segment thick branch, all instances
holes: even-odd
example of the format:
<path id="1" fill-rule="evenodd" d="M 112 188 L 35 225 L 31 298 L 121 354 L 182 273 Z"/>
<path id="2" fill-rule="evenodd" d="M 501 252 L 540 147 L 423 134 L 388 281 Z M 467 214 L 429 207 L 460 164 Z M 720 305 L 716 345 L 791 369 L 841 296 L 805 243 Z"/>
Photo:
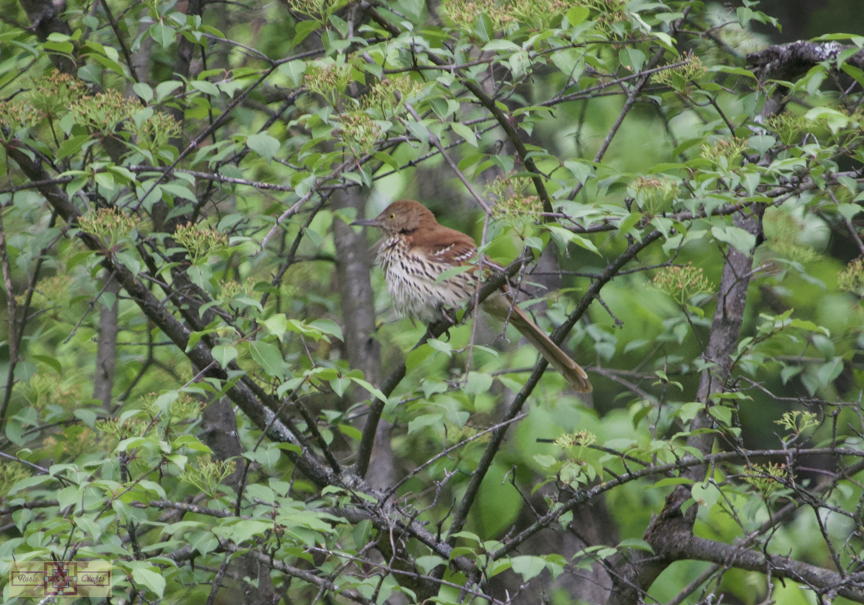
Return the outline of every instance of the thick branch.
<path id="1" fill-rule="evenodd" d="M 20 4 L 26 13 L 32 27 L 40 41 L 45 42 L 51 33 L 58 33 L 70 36 L 72 32 L 66 21 L 61 18 L 64 3 L 55 4 L 52 0 L 20 0 Z M 61 72 L 74 75 L 76 68 L 74 61 L 67 56 L 56 53 L 51 53 L 50 58 L 55 67 Z"/>
<path id="2" fill-rule="evenodd" d="M 142 282 L 129 269 L 106 256 L 102 265 L 114 274 L 119 283 L 147 317 L 166 334 L 181 351 L 185 351 L 188 359 L 198 368 L 208 368 L 207 375 L 224 381 L 229 377 L 212 356 L 210 351 L 202 341 L 186 351 L 191 331 L 174 317 Z M 274 412 L 263 405 L 255 393 L 255 385 L 241 379 L 230 388 L 227 395 L 259 428 L 270 426 L 267 437 L 277 442 L 286 442 L 303 445 L 300 439 L 280 421 L 273 421 Z M 70 224 L 76 224 L 80 213 L 63 191 L 53 185 L 45 185 L 38 189 L 63 220 Z M 321 487 L 332 484 L 331 471 L 316 463 L 306 452 L 299 454 L 288 452 L 298 469 Z M 8 156 L 16 161 L 25 175 L 33 181 L 49 180 L 50 176 L 41 164 L 11 144 L 7 149 Z M 88 248 L 101 251 L 101 242 L 82 231 L 80 238 Z"/>
<path id="3" fill-rule="evenodd" d="M 669 546 L 668 550 L 657 554 L 666 555 L 670 561 L 686 559 L 694 559 L 750 571 L 765 572 L 770 570 L 771 576 L 790 579 L 804 584 L 819 592 L 836 594 L 857 602 L 864 602 L 864 574 L 859 573 L 843 576 L 836 572 L 789 558 L 750 550 L 744 550 L 737 547 L 699 537 L 668 534 L 665 542 Z"/>
<path id="4" fill-rule="evenodd" d="M 100 304 L 99 327 L 97 343 L 96 369 L 94 379 L 94 399 L 101 400 L 103 409 L 108 410 L 111 406 L 111 394 L 114 381 L 117 340 L 119 329 L 118 321 L 119 313 L 118 297 L 119 291 L 119 284 L 113 275 L 109 274 L 104 277 L 106 282 L 103 292 L 110 295 L 111 301 L 104 300 Z"/>
<path id="5" fill-rule="evenodd" d="M 366 380 L 373 384 L 380 384 L 382 372 L 380 343 L 373 336 L 376 328 L 375 321 L 374 294 L 371 284 L 371 271 L 368 239 L 363 232 L 357 233 L 346 223 L 337 219 L 334 223 L 338 284 L 345 336 L 345 345 L 351 367 L 362 370 Z M 379 424 L 385 403 L 373 397 L 363 430 L 360 447 L 354 469 L 358 476 L 365 477 L 373 454 L 381 466 L 375 469 L 374 480 L 370 478 L 370 484 L 376 487 L 384 488 L 392 477 L 393 465 L 393 453 L 388 440 L 389 423 Z M 332 199 L 335 207 L 362 210 L 365 201 L 356 188 L 342 192 L 335 192 Z"/>
<path id="6" fill-rule="evenodd" d="M 799 41 L 783 45 L 771 46 L 761 51 L 746 55 L 747 60 L 761 81 L 768 80 L 780 80 L 791 81 L 806 73 L 809 69 L 822 62 L 834 62 L 841 53 L 853 47 L 843 45 L 835 41 L 823 42 Z M 864 49 L 845 59 L 845 63 L 864 70 Z"/>

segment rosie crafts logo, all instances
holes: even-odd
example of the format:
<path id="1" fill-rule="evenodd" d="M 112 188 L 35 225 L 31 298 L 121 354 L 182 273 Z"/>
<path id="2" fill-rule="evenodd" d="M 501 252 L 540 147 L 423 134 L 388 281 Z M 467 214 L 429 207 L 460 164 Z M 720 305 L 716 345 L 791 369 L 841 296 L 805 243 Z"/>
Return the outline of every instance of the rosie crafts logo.
<path id="1" fill-rule="evenodd" d="M 103 561 L 31 561 L 11 563 L 10 572 L 9 597 L 46 597 L 50 596 L 65 597 L 107 597 L 111 595 L 111 565 Z"/>

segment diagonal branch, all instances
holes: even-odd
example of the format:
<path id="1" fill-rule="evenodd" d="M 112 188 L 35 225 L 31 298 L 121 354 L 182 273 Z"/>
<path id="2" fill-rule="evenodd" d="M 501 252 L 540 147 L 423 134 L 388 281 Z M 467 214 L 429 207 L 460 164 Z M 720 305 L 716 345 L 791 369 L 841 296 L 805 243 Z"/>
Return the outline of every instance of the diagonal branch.
<path id="1" fill-rule="evenodd" d="M 693 536 L 672 535 L 668 535 L 670 549 L 657 554 L 671 560 L 691 559 L 712 562 L 718 565 L 734 567 L 748 571 L 769 572 L 772 576 L 790 579 L 804 584 L 816 590 L 828 591 L 860 603 L 864 603 L 864 580 L 860 573 L 844 576 L 836 572 L 786 557 L 748 550 L 715 541 Z"/>
<path id="2" fill-rule="evenodd" d="M 168 336 L 196 367 L 209 369 L 206 374 L 221 381 L 228 381 L 227 373 L 212 356 L 203 339 L 187 350 L 191 331 L 169 312 L 165 307 L 136 275 L 123 265 L 106 256 L 102 264 L 108 271 L 113 273 L 120 284 L 148 318 Z M 274 402 L 253 381 L 241 379 L 232 383 L 226 394 L 259 428 L 271 427 L 267 430 L 268 437 L 274 441 L 291 443 L 303 446 L 305 440 L 301 439 L 299 432 L 286 425 L 284 419 L 273 422 L 274 410 L 278 408 L 278 402 Z M 318 485 L 322 487 L 333 483 L 332 471 L 314 460 L 305 448 L 299 453 L 287 452 L 297 468 Z M 80 215 L 79 211 L 60 188 L 54 185 L 44 185 L 38 189 L 59 216 L 69 224 L 75 225 Z M 34 181 L 50 180 L 50 176 L 39 161 L 33 159 L 18 147 L 15 143 L 7 146 L 7 154 L 18 164 L 25 176 Z M 92 250 L 101 250 L 101 243 L 94 237 L 82 231 L 79 236 L 84 244 Z"/>
<path id="3" fill-rule="evenodd" d="M 462 83 L 468 90 L 493 117 L 504 132 L 526 169 L 531 173 L 531 177 L 536 190 L 543 204 L 544 212 L 550 213 L 554 211 L 543 177 L 529 153 L 524 143 L 516 130 L 513 117 L 504 112 L 496 101 L 487 94 L 479 84 L 467 79 L 462 79 Z M 372 20 L 385 29 L 395 37 L 402 33 L 398 27 L 385 19 L 373 7 L 366 5 L 365 10 Z M 425 54 L 431 62 L 438 66 L 450 67 L 445 60 L 432 53 Z M 455 68 L 450 71 L 463 75 L 461 71 Z"/>
<path id="4" fill-rule="evenodd" d="M 619 114 L 606 136 L 593 161 L 595 164 L 600 162 L 604 156 L 621 126 L 624 120 L 637 100 L 642 90 L 651 78 L 655 68 L 663 56 L 663 50 L 661 47 L 652 57 L 641 72 L 641 76 L 633 86 L 627 92 L 627 96 L 624 104 Z M 581 180 L 574 187 L 568 196 L 569 200 L 573 201 L 585 185 Z"/>

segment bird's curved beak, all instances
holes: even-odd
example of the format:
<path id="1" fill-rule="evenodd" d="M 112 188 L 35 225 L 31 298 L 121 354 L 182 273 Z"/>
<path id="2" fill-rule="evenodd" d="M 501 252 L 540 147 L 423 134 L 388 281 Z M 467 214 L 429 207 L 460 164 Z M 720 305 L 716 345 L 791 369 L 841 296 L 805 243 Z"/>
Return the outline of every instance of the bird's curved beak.
<path id="1" fill-rule="evenodd" d="M 354 226 L 363 226 L 380 227 L 380 224 L 376 218 L 371 219 L 362 219 L 354 221 L 349 225 Z"/>

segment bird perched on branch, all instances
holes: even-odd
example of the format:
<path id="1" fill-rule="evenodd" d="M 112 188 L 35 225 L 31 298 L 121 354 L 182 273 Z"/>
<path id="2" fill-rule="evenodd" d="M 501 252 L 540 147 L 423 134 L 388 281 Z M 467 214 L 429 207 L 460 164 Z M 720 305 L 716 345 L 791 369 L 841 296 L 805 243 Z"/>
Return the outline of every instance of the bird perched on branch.
<path id="1" fill-rule="evenodd" d="M 375 218 L 355 221 L 353 225 L 377 227 L 384 232 L 385 238 L 378 251 L 377 263 L 384 272 L 388 289 L 394 306 L 400 314 L 417 318 L 427 323 L 439 321 L 444 318 L 447 309 L 459 307 L 473 297 L 477 285 L 476 265 L 470 263 L 477 253 L 475 242 L 467 235 L 439 224 L 430 210 L 415 201 L 402 200 L 393 203 Z M 592 387 L 584 370 L 563 351 L 514 303 L 508 289 L 503 289 L 487 298 L 483 303 L 484 311 L 503 321 L 509 321 L 578 392 L 591 392 Z M 438 281 L 439 276 L 446 271 L 462 267 L 467 269 Z"/>

